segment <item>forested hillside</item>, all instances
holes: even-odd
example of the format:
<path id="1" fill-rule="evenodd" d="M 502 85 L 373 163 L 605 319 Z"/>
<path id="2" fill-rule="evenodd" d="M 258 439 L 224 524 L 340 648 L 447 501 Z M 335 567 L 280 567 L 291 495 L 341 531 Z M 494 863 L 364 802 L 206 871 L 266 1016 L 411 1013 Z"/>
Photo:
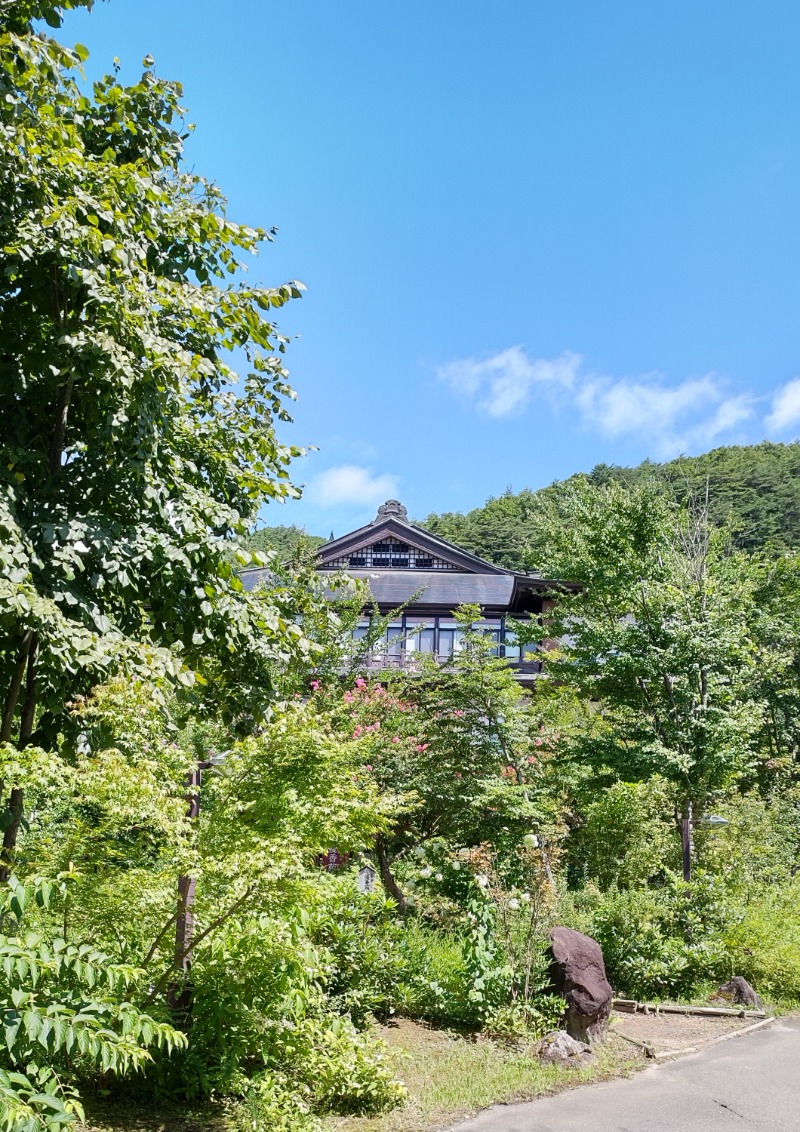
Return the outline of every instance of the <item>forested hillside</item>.
<path id="1" fill-rule="evenodd" d="M 646 461 L 632 468 L 599 463 L 588 475 L 589 482 L 598 486 L 614 481 L 631 486 L 656 478 L 680 501 L 704 496 L 708 482 L 711 518 L 717 523 L 731 522 L 737 544 L 743 548 L 772 547 L 778 551 L 800 548 L 800 443 L 778 444 L 766 442 L 755 446 L 720 447 L 698 457 L 683 457 L 661 464 Z M 558 512 L 559 505 L 578 477 L 572 477 L 536 491 L 508 492 L 465 514 L 454 512 L 429 515 L 423 525 L 434 532 L 483 557 L 512 569 L 536 569 L 542 537 L 542 511 Z"/>
<path id="2" fill-rule="evenodd" d="M 292 561 L 301 550 L 312 550 L 326 541 L 325 537 L 310 534 L 303 528 L 296 525 L 277 525 L 258 528 L 243 541 L 243 546 L 252 551 L 276 551 L 282 561 Z"/>

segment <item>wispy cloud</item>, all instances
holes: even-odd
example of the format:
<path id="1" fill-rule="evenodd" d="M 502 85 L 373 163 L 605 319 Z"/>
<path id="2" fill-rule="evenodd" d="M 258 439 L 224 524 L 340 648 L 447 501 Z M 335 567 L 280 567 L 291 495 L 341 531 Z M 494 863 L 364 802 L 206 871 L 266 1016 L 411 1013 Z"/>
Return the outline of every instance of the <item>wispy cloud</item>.
<path id="1" fill-rule="evenodd" d="M 730 394 L 726 382 L 715 373 L 693 377 L 674 384 L 658 373 L 624 377 L 609 377 L 586 370 L 582 356 L 568 351 L 550 359 L 530 357 L 521 346 L 514 346 L 482 359 L 471 357 L 453 361 L 439 367 L 437 376 L 479 412 L 497 420 L 518 415 L 526 410 L 534 394 L 554 406 L 574 411 L 584 426 L 596 429 L 611 439 L 634 435 L 647 437 L 660 456 L 668 455 L 709 444 L 753 416 L 754 398 L 748 394 Z M 797 416 L 800 420 L 800 380 L 796 395 Z"/>
<path id="2" fill-rule="evenodd" d="M 591 424 L 611 439 L 633 434 L 645 436 L 655 442 L 658 455 L 667 456 L 707 445 L 752 415 L 752 399 L 746 395 L 728 395 L 724 382 L 714 375 L 686 379 L 676 385 L 668 385 L 656 375 L 637 378 L 587 378 L 576 392 L 575 403 L 585 424 Z"/>
<path id="3" fill-rule="evenodd" d="M 452 361 L 437 368 L 437 375 L 459 394 L 469 399 L 476 398 L 477 408 L 497 420 L 525 410 L 536 387 L 572 388 L 583 358 L 568 351 L 553 359 L 530 359 L 521 346 L 513 346 L 484 359 L 466 358 Z"/>
<path id="4" fill-rule="evenodd" d="M 377 504 L 396 495 L 399 487 L 399 477 L 388 473 L 375 474 L 370 468 L 356 465 L 339 465 L 317 474 L 310 482 L 304 494 L 309 502 L 325 507 L 346 505 L 355 506 L 363 506 Z"/>
<path id="5" fill-rule="evenodd" d="M 789 429 L 800 424 L 800 378 L 795 378 L 778 389 L 773 396 L 772 411 L 766 418 L 765 423 L 769 429 L 777 433 L 784 433 Z"/>

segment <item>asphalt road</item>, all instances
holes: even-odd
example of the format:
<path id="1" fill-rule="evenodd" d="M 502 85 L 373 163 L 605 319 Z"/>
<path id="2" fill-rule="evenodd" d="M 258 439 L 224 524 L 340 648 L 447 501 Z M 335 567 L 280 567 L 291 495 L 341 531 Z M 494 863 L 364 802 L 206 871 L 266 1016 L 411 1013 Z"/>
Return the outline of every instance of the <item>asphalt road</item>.
<path id="1" fill-rule="evenodd" d="M 786 1020 L 740 1038 L 734 1038 L 687 1057 L 652 1067 L 630 1078 L 579 1088 L 553 1097 L 518 1105 L 495 1107 L 458 1126 L 456 1132 L 738 1132 L 800 1132 L 800 1020 Z"/>

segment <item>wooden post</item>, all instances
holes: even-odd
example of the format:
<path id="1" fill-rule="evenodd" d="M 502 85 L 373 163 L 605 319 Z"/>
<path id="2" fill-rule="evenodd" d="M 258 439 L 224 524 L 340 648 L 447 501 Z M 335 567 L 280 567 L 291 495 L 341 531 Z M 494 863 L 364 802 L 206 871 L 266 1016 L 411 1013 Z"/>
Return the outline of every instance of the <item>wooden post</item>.
<path id="1" fill-rule="evenodd" d="M 683 855 L 683 874 L 685 882 L 691 881 L 692 869 L 692 826 L 693 822 L 692 813 L 692 803 L 687 801 L 685 815 L 681 821 L 682 845 Z"/>

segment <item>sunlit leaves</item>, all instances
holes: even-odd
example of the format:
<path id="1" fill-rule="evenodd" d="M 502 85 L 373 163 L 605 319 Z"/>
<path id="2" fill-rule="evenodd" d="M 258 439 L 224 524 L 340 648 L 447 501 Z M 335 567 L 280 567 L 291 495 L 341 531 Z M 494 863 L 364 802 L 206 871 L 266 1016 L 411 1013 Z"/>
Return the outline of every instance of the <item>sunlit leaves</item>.
<path id="1" fill-rule="evenodd" d="M 186 1037 L 139 1010 L 129 999 L 144 973 L 131 965 L 112 962 L 109 956 L 89 942 L 75 943 L 41 930 L 25 931 L 26 908 L 31 902 L 48 904 L 53 888 L 52 882 L 42 880 L 25 885 L 13 877 L 0 901 L 4 925 L 19 934 L 0 934 L 0 1040 L 4 1043 L 11 1066 L 25 1067 L 24 1072 L 0 1071 L 0 1129 L 54 1129 L 73 1122 L 82 1115 L 76 1095 L 62 1082 L 50 1063 L 61 1054 L 82 1057 L 102 1070 L 121 1075 L 142 1067 L 152 1058 L 148 1047 L 179 1048 L 185 1045 Z"/>
<path id="2" fill-rule="evenodd" d="M 122 666 L 191 684 L 193 670 L 209 670 L 216 704 L 241 692 L 254 716 L 263 711 L 270 696 L 268 668 L 275 655 L 291 647 L 280 621 L 256 616 L 227 553 L 231 543 L 245 531 L 265 501 L 295 495 L 286 470 L 296 450 L 277 441 L 274 425 L 294 397 L 281 359 L 286 343 L 270 316 L 303 290 L 296 281 L 268 289 L 242 280 L 242 269 L 268 233 L 230 221 L 219 189 L 180 166 L 185 127 L 179 85 L 158 78 L 150 59 L 140 80 L 126 87 L 108 75 L 86 94 L 75 77 L 87 49 L 68 49 L 30 31 L 29 20 L 40 17 L 58 25 L 61 5 L 15 3 L 15 18 L 0 30 L 0 334 L 4 343 L 0 367 L 0 642 L 0 685 L 7 681 L 16 643 L 26 628 L 39 636 L 39 732 L 53 736 L 63 723 L 65 701 Z"/>

